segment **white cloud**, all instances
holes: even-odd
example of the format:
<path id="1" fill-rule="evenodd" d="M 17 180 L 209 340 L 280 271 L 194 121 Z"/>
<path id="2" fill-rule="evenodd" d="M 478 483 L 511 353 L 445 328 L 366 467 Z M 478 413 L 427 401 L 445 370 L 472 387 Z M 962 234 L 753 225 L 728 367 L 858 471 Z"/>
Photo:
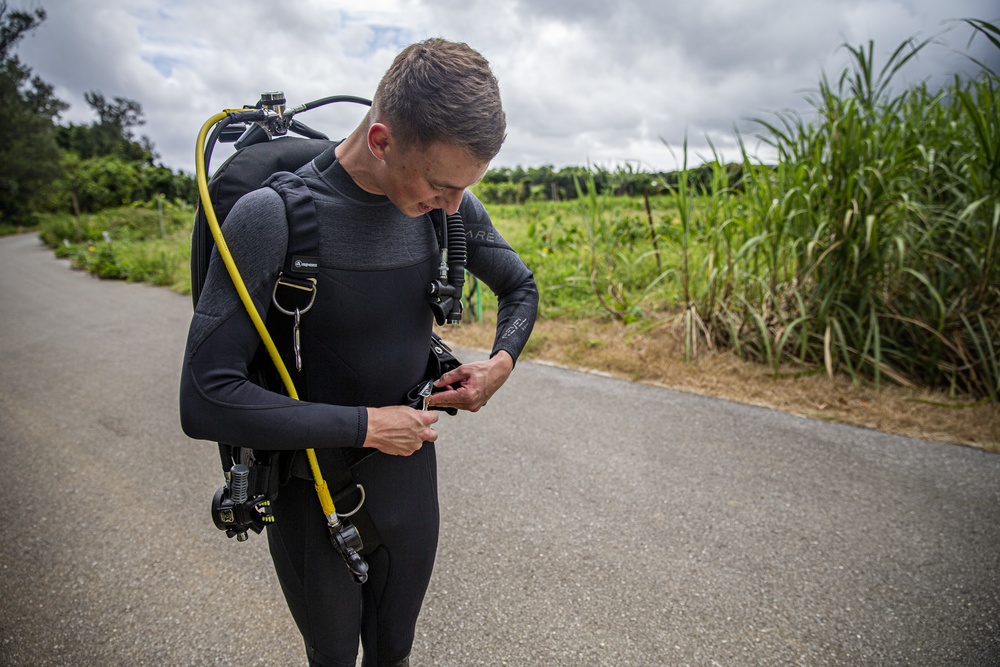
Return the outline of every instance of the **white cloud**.
<path id="1" fill-rule="evenodd" d="M 134 99 L 143 105 L 147 122 L 140 132 L 151 137 L 167 166 L 192 170 L 195 133 L 206 118 L 223 108 L 255 102 L 261 91 L 283 89 L 292 104 L 340 93 L 369 96 L 397 51 L 410 42 L 436 35 L 469 43 L 489 58 L 499 79 L 508 117 L 508 140 L 494 164 L 534 166 L 635 161 L 650 169 L 670 169 L 676 166 L 661 137 L 678 150 L 687 135 L 693 155 L 708 156 L 707 134 L 728 160 L 738 158 L 733 127 L 753 134 L 747 119 L 790 108 L 805 110 L 804 91 L 815 87 L 823 70 L 836 77 L 846 61 L 841 43 L 861 44 L 874 38 L 879 63 L 906 37 L 936 35 L 947 18 L 995 19 L 1000 12 L 988 0 L 954 0 L 946 6 L 935 0 L 818 0 L 796 4 L 774 0 L 703 0 L 694 4 L 649 0 L 514 0 L 373 0 L 362 9 L 347 0 L 307 0 L 280 4 L 266 1 L 142 0 L 31 0 L 47 9 L 48 20 L 20 46 L 19 56 L 72 107 L 63 120 L 88 123 L 92 118 L 82 96 L 87 90 Z M 962 49 L 970 31 L 956 27 L 949 35 L 950 46 L 923 52 L 907 70 L 908 81 L 935 80 L 970 64 L 951 49 Z M 363 114 L 363 109 L 326 109 L 301 116 L 304 122 L 335 135 L 345 135 Z M 980 38 L 980 55 L 991 53 Z"/>

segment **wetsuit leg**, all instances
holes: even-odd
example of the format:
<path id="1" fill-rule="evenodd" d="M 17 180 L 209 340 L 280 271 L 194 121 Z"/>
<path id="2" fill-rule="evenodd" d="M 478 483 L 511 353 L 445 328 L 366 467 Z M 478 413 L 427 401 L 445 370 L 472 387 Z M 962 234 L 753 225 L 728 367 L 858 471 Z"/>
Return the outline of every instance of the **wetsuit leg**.
<path id="1" fill-rule="evenodd" d="M 373 456 L 361 463 L 355 470 L 356 478 L 367 490 L 369 512 L 378 527 L 382 545 L 369 556 L 370 578 L 364 587 L 362 631 L 364 654 L 363 667 L 392 667 L 405 664 L 414 640 L 416 623 L 432 573 L 438 538 L 440 519 L 437 492 L 436 456 L 433 444 L 425 444 L 423 448 L 409 457 Z"/>
<path id="2" fill-rule="evenodd" d="M 282 487 L 272 507 L 277 522 L 268 526 L 268 538 L 275 569 L 289 608 L 306 644 L 311 666 L 355 667 L 359 635 L 364 649 L 363 667 L 404 666 L 413 643 L 417 618 L 430 580 L 438 538 L 439 519 L 436 461 L 433 445 L 428 444 L 410 457 L 371 456 L 354 469 L 357 481 L 365 486 L 369 513 L 378 527 L 383 545 L 367 556 L 370 580 L 361 587 L 354 583 L 345 564 L 332 548 L 312 482 L 294 478 Z"/>
<path id="3" fill-rule="evenodd" d="M 272 506 L 276 521 L 267 528 L 269 546 L 276 573 L 292 616 L 303 637 L 311 667 L 355 667 L 361 616 L 361 587 L 354 582 L 345 564 L 329 543 L 329 535 L 314 487 L 310 481 L 293 478 L 283 486 Z"/>

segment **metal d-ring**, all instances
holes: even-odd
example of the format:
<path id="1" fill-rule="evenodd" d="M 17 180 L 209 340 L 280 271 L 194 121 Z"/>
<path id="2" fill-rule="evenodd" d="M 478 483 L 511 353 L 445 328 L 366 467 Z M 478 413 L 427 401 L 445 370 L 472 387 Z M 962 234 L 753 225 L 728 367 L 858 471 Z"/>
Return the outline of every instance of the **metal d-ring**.
<path id="1" fill-rule="evenodd" d="M 337 512 L 337 516 L 341 518 L 348 518 L 359 512 L 365 501 L 365 490 L 362 484 L 356 484 L 357 489 L 361 492 L 361 497 L 358 503 L 355 508 L 351 511 L 347 513 L 343 513 Z"/>
<path id="2" fill-rule="evenodd" d="M 283 282 L 280 275 L 275 283 L 272 295 L 272 301 L 278 310 L 283 314 L 290 316 L 300 315 L 309 311 L 313 305 L 315 301 L 317 290 L 317 282 L 315 278 L 306 279 L 311 283 L 311 287 L 307 287 L 291 282 Z M 284 286 L 306 291 L 311 291 L 311 296 L 308 304 L 303 308 L 292 311 L 286 309 L 278 302 L 277 295 L 278 286 Z"/>

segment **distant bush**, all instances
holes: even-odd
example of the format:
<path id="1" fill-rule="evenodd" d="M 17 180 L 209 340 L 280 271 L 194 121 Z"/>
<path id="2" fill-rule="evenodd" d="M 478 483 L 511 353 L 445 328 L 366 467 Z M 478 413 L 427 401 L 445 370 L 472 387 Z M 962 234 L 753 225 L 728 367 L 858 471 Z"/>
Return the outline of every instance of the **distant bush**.
<path id="1" fill-rule="evenodd" d="M 162 219 L 156 202 L 142 206 L 129 206 L 106 210 L 96 214 L 82 215 L 78 221 L 70 214 L 49 214 L 41 216 L 38 233 L 44 242 L 54 249 L 58 256 L 70 259 L 74 266 L 104 278 L 144 282 L 168 287 L 183 292 L 191 290 L 188 270 L 190 247 L 190 229 L 195 209 L 183 203 L 164 203 Z"/>

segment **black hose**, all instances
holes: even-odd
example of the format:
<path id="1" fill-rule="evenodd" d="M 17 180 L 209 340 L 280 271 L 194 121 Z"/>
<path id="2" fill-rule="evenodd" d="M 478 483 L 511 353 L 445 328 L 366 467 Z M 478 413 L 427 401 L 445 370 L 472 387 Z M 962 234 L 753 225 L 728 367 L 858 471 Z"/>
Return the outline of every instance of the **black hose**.
<path id="1" fill-rule="evenodd" d="M 448 282 L 454 289 L 455 296 L 452 302 L 451 312 L 447 316 L 447 323 L 454 324 L 460 322 L 462 315 L 462 299 L 465 279 L 465 267 L 467 259 L 467 250 L 464 224 L 460 214 L 456 213 L 448 216 L 446 222 L 448 250 Z"/>
<path id="2" fill-rule="evenodd" d="M 307 138 L 323 140 L 329 140 L 329 137 L 325 134 L 307 126 L 294 118 L 290 123 L 289 130 Z"/>
<path id="3" fill-rule="evenodd" d="M 295 113 L 309 110 L 332 103 L 339 102 L 352 102 L 368 106 L 372 104 L 370 100 L 360 97 L 345 95 L 337 95 L 323 98 L 306 103 L 301 106 L 294 109 Z"/>
<path id="4" fill-rule="evenodd" d="M 222 132 L 232 121 L 227 117 L 219 121 L 215 126 L 206 143 L 204 151 L 204 159 L 206 172 L 210 172 L 210 166 L 212 154 Z"/>

